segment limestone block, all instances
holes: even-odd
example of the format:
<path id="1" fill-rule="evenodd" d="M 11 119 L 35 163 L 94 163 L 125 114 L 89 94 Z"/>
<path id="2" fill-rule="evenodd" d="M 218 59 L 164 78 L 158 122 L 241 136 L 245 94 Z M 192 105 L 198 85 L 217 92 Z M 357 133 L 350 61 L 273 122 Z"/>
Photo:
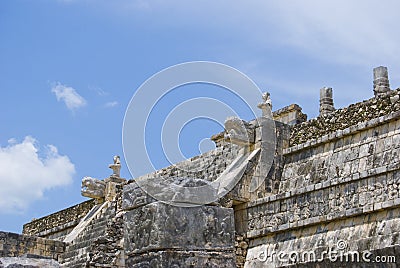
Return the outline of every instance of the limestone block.
<path id="1" fill-rule="evenodd" d="M 233 250 L 234 242 L 234 218 L 232 209 L 212 206 L 186 207 L 179 207 L 173 206 L 160 202 L 154 202 L 127 212 L 124 216 L 125 230 L 124 238 L 125 242 L 125 247 L 127 254 L 146 252 L 150 250 L 173 249 L 185 249 L 190 250 L 201 249 L 214 250 L 218 249 L 223 250 Z"/>
<path id="2" fill-rule="evenodd" d="M 207 267 L 212 268 L 231 268 L 236 267 L 235 260 L 235 255 L 233 251 L 221 252 L 193 251 L 161 251 L 157 252 L 150 252 L 132 256 L 128 258 L 126 263 L 127 267 L 136 268 L 148 267 L 155 268 L 162 268 L 166 267 L 173 268 L 184 268 L 188 267 L 199 268 Z"/>
<path id="3" fill-rule="evenodd" d="M 46 259 L 27 257 L 2 257 L 4 258 L 0 258 L 0 267 L 15 267 L 44 268 L 44 267 L 49 268 L 56 268 L 61 267 L 57 261 L 50 259 Z"/>
<path id="4" fill-rule="evenodd" d="M 124 210 L 128 210 L 136 208 L 150 203 L 156 201 L 144 191 L 140 188 L 136 182 L 131 182 L 123 187 L 123 192 L 122 196 L 123 200 L 122 203 L 122 207 Z"/>

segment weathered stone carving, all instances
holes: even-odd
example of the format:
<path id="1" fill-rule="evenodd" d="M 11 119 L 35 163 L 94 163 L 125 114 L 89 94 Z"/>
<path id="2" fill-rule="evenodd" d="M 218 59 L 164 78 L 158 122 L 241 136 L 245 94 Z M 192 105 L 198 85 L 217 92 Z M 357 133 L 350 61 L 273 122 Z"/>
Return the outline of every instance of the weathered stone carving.
<path id="1" fill-rule="evenodd" d="M 136 182 L 132 182 L 124 186 L 122 197 L 122 207 L 124 210 L 128 210 L 136 208 L 140 206 L 142 206 L 155 201 L 155 199 L 150 196 L 142 189 L 139 186 Z"/>
<path id="2" fill-rule="evenodd" d="M 232 256 L 232 252 L 205 252 L 189 250 L 180 251 L 166 250 L 162 250 L 154 252 L 151 251 L 136 255 L 134 255 L 126 260 L 126 267 L 137 268 L 161 268 L 165 267 L 172 268 L 201 267 L 214 268 L 231 268 L 236 267 L 234 256 Z"/>
<path id="3" fill-rule="evenodd" d="M 256 209 L 250 208 L 248 215 L 248 230 L 258 230 L 262 229 L 271 232 L 275 231 L 282 228 L 291 228 L 283 225 L 287 223 L 297 223 L 300 225 L 306 225 L 309 218 L 315 218 L 327 217 L 327 219 L 333 219 L 342 217 L 348 214 L 356 214 L 361 213 L 365 209 L 369 211 L 379 210 L 384 206 L 391 206 L 400 203 L 399 194 L 398 190 L 400 179 L 390 179 L 396 177 L 398 173 L 390 174 L 378 177 L 377 181 L 368 181 L 368 177 L 343 185 L 332 185 L 328 194 L 322 189 L 304 193 L 300 195 L 286 198 L 267 203 Z M 269 212 L 271 207 L 275 207 L 279 210 Z M 279 223 L 276 217 L 281 217 Z"/>
<path id="4" fill-rule="evenodd" d="M 384 194 L 385 194 L 384 190 L 385 190 L 383 185 L 381 185 L 383 184 L 378 182 L 373 186 L 375 186 L 374 195 L 374 201 L 377 202 L 382 202 L 384 199 Z"/>
<path id="5" fill-rule="evenodd" d="M 214 206 L 206 206 L 183 208 L 169 205 L 159 202 L 154 202 L 130 211 L 124 215 L 125 231 L 125 248 L 128 254 L 138 254 L 149 250 L 172 249 L 170 248 L 183 249 L 189 245 L 193 249 L 201 250 L 216 248 L 222 248 L 229 250 L 233 250 L 234 227 L 233 210 Z"/>
<path id="6" fill-rule="evenodd" d="M 105 194 L 106 183 L 103 181 L 90 177 L 85 177 L 82 179 L 81 192 L 82 196 L 89 197 L 89 198 L 102 199 L 104 198 Z"/>
<path id="7" fill-rule="evenodd" d="M 300 215 L 301 211 L 296 202 L 290 209 L 289 212 L 288 219 L 289 217 L 288 221 L 291 223 L 296 222 L 300 219 Z"/>
<path id="8" fill-rule="evenodd" d="M 262 96 L 263 102 L 258 104 L 257 107 L 261 109 L 262 110 L 262 114 L 263 116 L 267 116 L 268 114 L 268 107 L 271 112 L 272 108 L 272 101 L 270 97 L 270 93 L 268 92 L 264 92 Z"/>
<path id="9" fill-rule="evenodd" d="M 268 193 L 272 192 L 272 188 L 268 185 L 271 185 L 271 180 L 266 180 L 268 174 L 272 169 L 272 163 L 274 162 L 276 149 L 277 135 L 275 123 L 272 117 L 271 109 L 272 103 L 271 105 L 270 95 L 268 92 L 263 94 L 263 102 L 257 106 L 262 110 L 262 116 L 256 120 L 258 126 L 256 136 L 257 136 L 256 141 L 257 142 L 256 147 L 260 147 L 261 150 L 259 159 L 249 186 L 249 193 L 256 193 L 259 188 L 265 183 L 267 187 L 266 188 L 266 192 Z"/>
<path id="10" fill-rule="evenodd" d="M 120 156 L 116 155 L 117 156 L 114 156 L 113 160 L 113 164 L 111 164 L 110 163 L 109 168 L 113 170 L 113 175 L 112 173 L 111 177 L 115 177 L 119 178 L 120 176 L 121 163 L 120 162 Z"/>
<path id="11" fill-rule="evenodd" d="M 247 122 L 237 117 L 228 117 L 225 122 L 225 128 L 226 132 L 225 137 L 224 135 L 226 141 L 239 145 L 249 145 L 253 143 L 254 143 L 254 128 L 251 128 Z"/>

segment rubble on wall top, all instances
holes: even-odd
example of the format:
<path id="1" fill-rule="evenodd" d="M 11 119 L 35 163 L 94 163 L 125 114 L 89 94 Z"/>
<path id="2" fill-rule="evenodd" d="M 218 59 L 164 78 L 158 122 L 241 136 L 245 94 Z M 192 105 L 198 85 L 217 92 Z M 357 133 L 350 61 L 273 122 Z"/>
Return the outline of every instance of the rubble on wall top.
<path id="1" fill-rule="evenodd" d="M 376 97 L 358 103 L 352 104 L 347 107 L 333 111 L 331 113 L 322 115 L 303 123 L 292 126 L 290 140 L 290 146 L 301 144 L 309 140 L 317 138 L 338 130 L 342 130 L 356 124 L 376 118 L 380 116 L 386 115 L 399 110 L 400 108 L 400 88 L 389 91 Z"/>
<path id="2" fill-rule="evenodd" d="M 95 204 L 95 200 L 91 199 L 78 204 L 65 209 L 37 219 L 31 221 L 31 222 L 24 224 L 23 229 L 23 234 L 32 235 L 37 235 L 42 232 L 56 228 L 63 228 L 63 225 L 70 223 L 74 223 L 74 222 L 78 221 L 86 215 Z"/>

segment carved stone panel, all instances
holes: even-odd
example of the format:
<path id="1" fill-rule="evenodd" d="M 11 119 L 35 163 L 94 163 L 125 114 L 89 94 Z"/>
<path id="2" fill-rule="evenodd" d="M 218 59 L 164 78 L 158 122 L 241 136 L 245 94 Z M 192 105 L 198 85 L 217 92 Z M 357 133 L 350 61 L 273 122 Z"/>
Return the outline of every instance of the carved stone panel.
<path id="1" fill-rule="evenodd" d="M 168 251 L 150 252 L 132 256 L 128 258 L 126 263 L 127 267 L 136 268 L 162 268 L 166 267 L 173 268 L 185 268 L 189 267 L 204 268 L 232 268 L 236 267 L 235 260 L 235 256 L 233 252 L 217 252 L 195 251 Z"/>
<path id="2" fill-rule="evenodd" d="M 144 191 L 140 188 L 136 182 L 132 182 L 124 186 L 123 191 L 122 199 L 123 199 L 122 203 L 122 207 L 124 210 L 128 210 L 132 209 L 148 204 L 156 201 Z"/>
<path id="3" fill-rule="evenodd" d="M 234 244 L 234 221 L 232 209 L 213 206 L 187 207 L 180 207 L 172 206 L 159 202 L 154 202 L 127 212 L 124 216 L 125 230 L 125 247 L 127 254 L 136 254 L 150 250 L 173 249 L 180 249 L 193 250 L 197 249 L 216 250 L 233 250 Z"/>

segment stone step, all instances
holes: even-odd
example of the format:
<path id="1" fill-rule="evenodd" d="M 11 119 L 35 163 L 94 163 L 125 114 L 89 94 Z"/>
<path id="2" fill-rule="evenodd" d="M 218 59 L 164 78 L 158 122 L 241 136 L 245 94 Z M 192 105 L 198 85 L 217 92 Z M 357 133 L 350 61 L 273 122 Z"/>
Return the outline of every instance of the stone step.
<path id="1" fill-rule="evenodd" d="M 87 253 L 92 245 L 96 239 L 104 235 L 107 229 L 107 222 L 115 216 L 115 208 L 112 206 L 110 206 L 105 208 L 99 213 L 97 217 L 91 220 L 91 221 L 78 236 L 74 239 L 72 243 L 66 247 L 66 251 L 60 256 L 60 263 L 62 263 L 62 267 L 85 267 L 87 257 Z"/>
<path id="2" fill-rule="evenodd" d="M 79 252 L 71 252 L 74 254 L 72 254 L 67 258 L 62 258 L 60 259 L 63 264 L 71 263 L 76 262 L 86 262 L 86 257 L 87 259 L 86 252 L 83 254 L 79 254 Z"/>
<path id="3" fill-rule="evenodd" d="M 85 235 L 85 236 L 75 240 L 71 245 L 75 245 L 89 241 L 94 240 L 101 236 L 103 236 L 105 232 L 105 228 L 98 228 L 98 229 Z"/>
<path id="4" fill-rule="evenodd" d="M 86 261 L 86 259 L 80 259 L 78 260 L 72 260 L 68 262 L 63 263 L 61 266 L 61 267 L 74 268 L 80 268 L 85 267 Z"/>

